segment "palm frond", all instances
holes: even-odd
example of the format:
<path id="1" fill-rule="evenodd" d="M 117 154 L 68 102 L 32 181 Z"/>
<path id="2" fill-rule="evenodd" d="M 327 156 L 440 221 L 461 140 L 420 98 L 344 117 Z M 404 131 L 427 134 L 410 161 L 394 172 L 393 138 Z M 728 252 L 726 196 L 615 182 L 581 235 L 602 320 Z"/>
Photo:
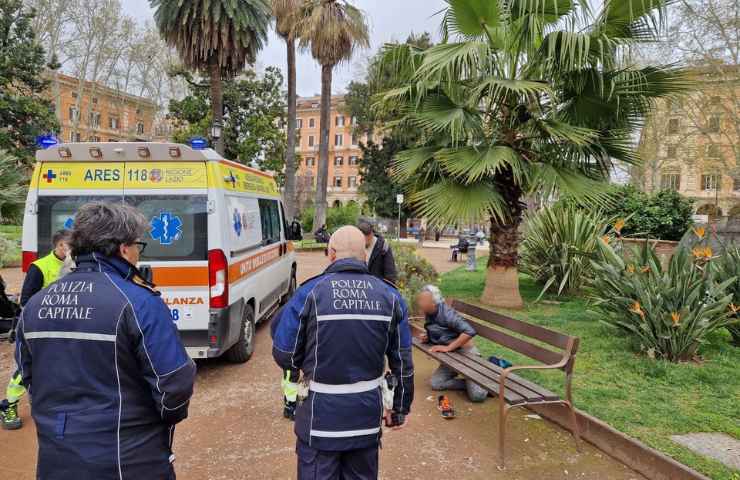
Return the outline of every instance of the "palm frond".
<path id="1" fill-rule="evenodd" d="M 470 146 L 458 148 L 449 148 L 438 151 L 435 155 L 444 171 L 463 184 L 472 184 L 478 182 L 487 177 L 492 177 L 505 171 L 511 171 L 518 183 L 527 183 L 525 178 L 528 174 L 528 168 L 517 152 L 508 146 L 498 145 L 477 147 Z"/>
<path id="2" fill-rule="evenodd" d="M 493 216 L 501 220 L 507 219 L 509 215 L 505 202 L 500 193 L 491 185 L 484 183 L 465 185 L 447 180 L 443 180 L 422 190 L 411 193 L 410 199 L 420 216 L 426 217 L 436 223 L 449 224 L 472 223 Z M 449 200 L 455 198 L 454 202 Z"/>

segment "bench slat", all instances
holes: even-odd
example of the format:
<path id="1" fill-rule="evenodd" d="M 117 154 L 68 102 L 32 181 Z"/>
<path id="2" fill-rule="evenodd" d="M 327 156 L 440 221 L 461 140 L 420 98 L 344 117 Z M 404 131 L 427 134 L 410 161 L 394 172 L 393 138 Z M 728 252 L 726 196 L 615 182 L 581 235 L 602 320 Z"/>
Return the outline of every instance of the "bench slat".
<path id="1" fill-rule="evenodd" d="M 501 327 L 538 340 L 561 349 L 567 349 L 570 336 L 536 325 L 531 324 L 499 314 L 495 312 L 454 299 L 451 307 L 460 312 L 494 324 Z"/>
<path id="2" fill-rule="evenodd" d="M 494 393 L 498 393 L 500 386 L 500 372 L 490 368 L 486 365 L 471 360 L 470 356 L 460 353 L 456 354 L 465 358 L 465 364 L 471 369 L 490 379 L 495 382 L 496 388 Z M 546 400 L 543 396 L 515 382 L 511 375 L 506 380 L 506 390 L 509 390 L 522 397 L 528 402 L 536 402 Z"/>
<path id="3" fill-rule="evenodd" d="M 523 393 L 526 391 L 532 392 L 523 396 L 542 398 L 547 401 L 553 401 L 561 398 L 557 394 L 518 375 L 514 374 L 510 374 L 507 378 L 507 387 L 512 383 L 517 385 L 516 388 L 512 386 L 513 389 Z M 493 372 L 500 377 L 503 370 L 502 368 L 474 354 L 465 352 L 460 354 L 472 361 Z"/>
<path id="4" fill-rule="evenodd" d="M 441 353 L 431 352 L 432 345 L 422 344 L 418 339 L 414 338 L 413 341 L 414 345 L 428 355 L 441 363 L 451 368 L 460 374 L 470 379 L 493 394 L 498 395 L 499 391 L 499 384 L 497 379 L 490 378 L 465 364 L 458 353 Z M 504 393 L 504 398 L 506 402 L 513 405 L 516 404 L 526 403 L 527 399 L 512 390 L 506 389 Z"/>
<path id="5" fill-rule="evenodd" d="M 551 365 L 559 362 L 563 359 L 563 354 L 552 351 L 539 346 L 490 327 L 476 321 L 468 321 L 479 335 L 512 350 L 527 356 L 544 364 Z"/>

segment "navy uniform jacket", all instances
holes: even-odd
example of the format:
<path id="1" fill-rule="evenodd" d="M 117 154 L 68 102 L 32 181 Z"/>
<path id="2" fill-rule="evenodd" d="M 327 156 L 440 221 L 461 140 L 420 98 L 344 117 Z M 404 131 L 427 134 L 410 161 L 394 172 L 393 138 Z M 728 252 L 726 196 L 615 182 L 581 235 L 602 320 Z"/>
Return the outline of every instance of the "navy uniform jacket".
<path id="1" fill-rule="evenodd" d="M 32 297 L 23 310 L 19 324 L 16 357 L 23 380 L 31 395 L 32 412 L 37 428 L 39 448 L 37 475 L 39 479 L 97 479 L 175 479 L 170 462 L 174 425 L 187 417 L 189 402 L 193 389 L 195 366 L 184 350 L 169 311 L 157 292 L 141 279 L 136 268 L 120 258 L 109 258 L 94 254 L 77 258 L 77 269 Z"/>
<path id="2" fill-rule="evenodd" d="M 297 410 L 295 432 L 301 440 L 317 450 L 342 451 L 378 446 L 380 437 L 383 408 L 380 382 L 384 374 L 386 356 L 391 370 L 399 381 L 394 400 L 394 412 L 408 414 L 413 398 L 413 367 L 411 351 L 411 337 L 405 301 L 393 286 L 369 274 L 365 263 L 354 259 L 343 259 L 335 262 L 321 275 L 305 282 L 279 314 L 273 324 L 273 357 L 284 370 L 303 370 L 304 379 L 309 381 L 309 395 Z"/>

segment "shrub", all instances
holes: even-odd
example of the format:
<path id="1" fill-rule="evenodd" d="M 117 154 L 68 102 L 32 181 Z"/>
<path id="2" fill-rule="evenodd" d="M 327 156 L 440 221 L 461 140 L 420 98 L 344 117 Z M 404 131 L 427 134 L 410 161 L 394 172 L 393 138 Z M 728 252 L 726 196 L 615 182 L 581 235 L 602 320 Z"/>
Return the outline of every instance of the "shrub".
<path id="1" fill-rule="evenodd" d="M 360 206 L 354 203 L 343 206 L 334 207 L 327 209 L 327 229 L 332 233 L 342 226 L 347 225 L 356 225 L 358 221 L 360 213 Z M 313 228 L 313 220 L 316 208 L 312 206 L 303 210 L 300 215 L 300 219 L 303 231 L 312 233 L 319 227 Z"/>
<path id="2" fill-rule="evenodd" d="M 20 248 L 18 242 L 5 237 L 4 235 L 0 235 L 0 267 L 5 267 L 19 262 L 21 255 Z"/>
<path id="3" fill-rule="evenodd" d="M 655 194 L 647 194 L 638 190 L 632 186 L 622 186 L 617 188 L 611 204 L 602 213 L 608 218 L 621 218 L 629 220 L 622 233 L 626 236 L 636 236 L 678 241 L 692 225 L 693 201 L 674 191 L 665 190 Z"/>
<path id="4" fill-rule="evenodd" d="M 675 362 L 692 359 L 708 334 L 731 323 L 729 304 L 732 298 L 729 288 L 734 279 L 719 281 L 711 264 L 715 261 L 710 248 L 701 246 L 691 250 L 684 248 L 677 249 L 666 268 L 662 266 L 653 246 L 646 242 L 639 248 L 634 249 L 631 255 L 623 255 L 602 240 L 600 247 L 603 257 L 592 262 L 594 277 L 589 281 L 590 298 L 594 305 L 605 314 L 605 322 L 625 332 L 636 340 L 640 350 L 655 358 L 660 358 Z"/>
<path id="5" fill-rule="evenodd" d="M 424 285 L 431 284 L 437 284 L 439 279 L 437 271 L 434 268 L 427 260 L 419 256 L 413 246 L 400 244 L 394 241 L 392 248 L 398 271 L 398 277 L 397 286 L 404 298 L 407 302 L 411 311 L 415 311 L 416 307 L 415 302 L 415 297 Z"/>
<path id="6" fill-rule="evenodd" d="M 726 326 L 732 337 L 733 344 L 740 347 L 740 246 L 735 245 L 731 245 L 722 253 L 714 264 L 717 270 L 717 275 L 720 280 L 733 280 L 727 290 L 733 294 L 733 302 L 730 307 L 735 323 Z"/>
<path id="7" fill-rule="evenodd" d="M 580 289 L 591 272 L 591 260 L 598 251 L 601 236 L 605 234 L 607 229 L 607 222 L 601 214 L 581 209 L 575 205 L 561 202 L 546 208 L 527 218 L 525 226 L 525 235 L 522 242 L 521 263 L 522 271 L 533 277 L 539 284 L 544 285 L 540 296 L 549 290 L 556 291 L 558 295 L 566 292 L 571 293 Z"/>

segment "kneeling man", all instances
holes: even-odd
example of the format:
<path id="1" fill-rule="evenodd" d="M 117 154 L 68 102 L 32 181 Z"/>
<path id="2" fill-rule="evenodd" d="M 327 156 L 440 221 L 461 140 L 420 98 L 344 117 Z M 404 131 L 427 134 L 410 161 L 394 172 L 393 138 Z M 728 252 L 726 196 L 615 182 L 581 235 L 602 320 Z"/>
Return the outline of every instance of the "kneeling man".
<path id="1" fill-rule="evenodd" d="M 440 291 L 436 286 L 428 285 L 423 287 L 417 298 L 418 309 L 425 314 L 425 327 L 426 333 L 422 336 L 422 340 L 433 345 L 431 352 L 450 352 L 461 349 L 474 354 L 480 355 L 477 349 L 471 340 L 476 334 L 474 328 L 457 312 L 445 303 Z M 487 391 L 470 380 L 459 378 L 457 372 L 444 365 L 440 365 L 432 375 L 431 380 L 432 389 L 437 391 L 450 390 L 465 390 L 469 399 L 473 402 L 483 402 L 487 396 Z"/>

